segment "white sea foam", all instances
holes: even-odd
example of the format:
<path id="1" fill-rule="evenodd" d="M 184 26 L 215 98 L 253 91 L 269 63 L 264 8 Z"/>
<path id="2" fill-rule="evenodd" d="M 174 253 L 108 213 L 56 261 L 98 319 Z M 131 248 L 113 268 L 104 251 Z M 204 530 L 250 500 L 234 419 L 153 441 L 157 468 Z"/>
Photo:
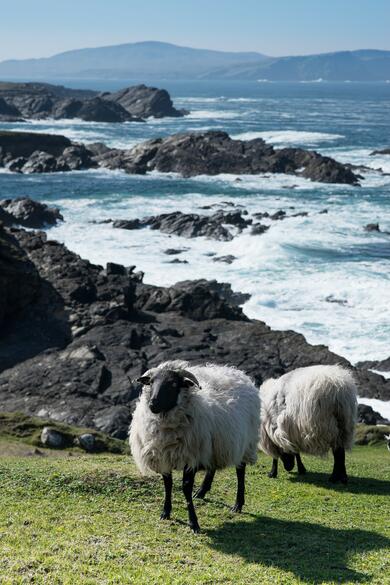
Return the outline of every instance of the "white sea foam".
<path id="1" fill-rule="evenodd" d="M 358 397 L 358 403 L 366 405 L 372 407 L 374 411 L 379 412 L 384 419 L 390 420 L 390 401 L 384 401 L 377 399 Z"/>
<path id="2" fill-rule="evenodd" d="M 250 140 L 258 138 L 263 138 L 265 141 L 278 146 L 285 145 L 304 145 L 313 146 L 325 142 L 338 140 L 344 138 L 344 135 L 330 133 L 289 130 L 280 131 L 274 130 L 276 131 L 251 131 L 233 135 L 232 138 L 243 140 Z"/>
<path id="3" fill-rule="evenodd" d="M 196 110 L 187 115 L 186 119 L 190 120 L 203 119 L 232 119 L 237 117 L 240 115 L 239 112 L 234 112 L 222 110 Z"/>

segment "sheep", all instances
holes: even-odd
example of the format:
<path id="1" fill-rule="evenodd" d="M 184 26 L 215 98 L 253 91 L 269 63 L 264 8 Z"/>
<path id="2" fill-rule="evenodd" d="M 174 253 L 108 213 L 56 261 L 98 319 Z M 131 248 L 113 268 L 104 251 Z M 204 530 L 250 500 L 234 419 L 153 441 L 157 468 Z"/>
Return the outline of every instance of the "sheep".
<path id="1" fill-rule="evenodd" d="M 384 438 L 387 444 L 387 448 L 390 452 L 390 434 L 386 434 L 388 435 L 384 435 Z"/>
<path id="2" fill-rule="evenodd" d="M 136 464 L 142 474 L 157 473 L 162 475 L 165 489 L 165 497 L 161 519 L 169 519 L 171 514 L 172 470 L 183 470 L 182 488 L 187 504 L 190 528 L 196 533 L 200 530 L 192 498 L 195 473 L 202 469 L 206 470 L 206 477 L 199 492 L 205 494 L 216 469 L 236 466 L 237 493 L 233 511 L 241 512 L 245 498 L 245 466 L 256 462 L 260 415 L 260 402 L 258 390 L 249 377 L 241 371 L 232 367 L 210 364 L 194 366 L 184 361 L 167 361 L 145 372 L 139 380 L 143 385 L 142 393 L 135 409 L 129 435 L 130 449 Z"/>
<path id="3" fill-rule="evenodd" d="M 345 450 L 352 447 L 357 416 L 357 393 L 354 378 L 350 371 L 338 365 L 318 365 L 296 369 L 276 379 L 270 379 L 264 382 L 260 388 L 261 404 L 261 420 L 259 445 L 262 451 L 274 458 L 269 476 L 276 479 L 278 468 L 278 459 L 281 458 L 287 472 L 292 470 L 296 458 L 299 474 L 304 474 L 306 470 L 300 458 L 300 452 L 323 456 L 332 448 L 334 458 L 334 467 L 329 481 L 347 483 L 348 479 L 345 464 Z"/>

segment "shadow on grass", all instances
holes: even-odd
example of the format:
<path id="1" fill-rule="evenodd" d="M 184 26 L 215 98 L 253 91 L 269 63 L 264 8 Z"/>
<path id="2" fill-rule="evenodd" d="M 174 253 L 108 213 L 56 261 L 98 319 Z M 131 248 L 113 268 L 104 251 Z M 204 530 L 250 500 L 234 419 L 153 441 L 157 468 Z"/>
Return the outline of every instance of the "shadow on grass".
<path id="1" fill-rule="evenodd" d="M 348 492 L 358 494 L 381 495 L 390 495 L 390 481 L 377 479 L 376 478 L 349 476 L 348 485 L 338 484 L 334 484 L 329 481 L 329 474 L 319 472 L 315 473 L 308 472 L 304 475 L 291 474 L 289 477 L 291 482 L 296 483 L 301 483 L 315 485 L 320 487 L 324 487 L 341 492 Z"/>
<path id="2" fill-rule="evenodd" d="M 315 584 L 331 581 L 341 583 L 366 581 L 371 576 L 357 572 L 347 566 L 352 555 L 389 547 L 390 540 L 373 532 L 356 529 L 335 529 L 310 523 L 289 521 L 265 517 L 254 517 L 254 519 L 226 523 L 219 528 L 207 531 L 212 547 L 225 554 L 241 556 L 247 563 L 256 563 L 290 572 L 302 580 Z"/>

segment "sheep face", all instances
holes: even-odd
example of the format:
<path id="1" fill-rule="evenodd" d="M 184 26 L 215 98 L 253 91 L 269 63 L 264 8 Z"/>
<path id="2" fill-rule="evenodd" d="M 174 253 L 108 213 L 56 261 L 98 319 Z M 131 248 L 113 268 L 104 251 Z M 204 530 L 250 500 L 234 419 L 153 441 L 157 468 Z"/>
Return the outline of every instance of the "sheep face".
<path id="1" fill-rule="evenodd" d="M 197 385 L 196 381 L 192 375 L 184 371 L 168 370 L 157 370 L 151 375 L 147 373 L 138 380 L 150 387 L 148 398 L 148 404 L 150 409 L 153 414 L 159 414 L 168 412 L 177 406 L 181 392 Z"/>
<path id="2" fill-rule="evenodd" d="M 295 463 L 295 456 L 294 454 L 282 452 L 280 456 L 284 466 L 285 470 L 289 472 L 293 470 Z"/>

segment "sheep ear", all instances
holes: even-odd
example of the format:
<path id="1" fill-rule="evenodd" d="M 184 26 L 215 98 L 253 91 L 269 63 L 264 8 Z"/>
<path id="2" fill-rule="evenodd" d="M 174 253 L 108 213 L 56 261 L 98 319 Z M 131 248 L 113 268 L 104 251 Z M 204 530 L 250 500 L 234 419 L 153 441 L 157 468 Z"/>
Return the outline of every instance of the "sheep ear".
<path id="1" fill-rule="evenodd" d="M 184 377 L 183 382 L 183 386 L 187 388 L 195 387 L 199 388 L 199 384 L 193 379 L 192 378 Z"/>

